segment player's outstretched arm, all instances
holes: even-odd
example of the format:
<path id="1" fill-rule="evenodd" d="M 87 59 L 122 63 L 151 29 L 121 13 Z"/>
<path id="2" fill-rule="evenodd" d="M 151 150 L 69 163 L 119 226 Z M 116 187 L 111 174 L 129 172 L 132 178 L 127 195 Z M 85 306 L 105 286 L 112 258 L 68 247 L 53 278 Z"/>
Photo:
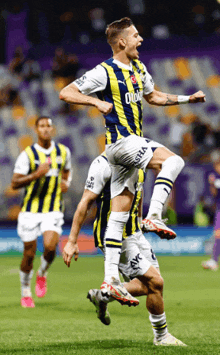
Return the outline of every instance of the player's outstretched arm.
<path id="1" fill-rule="evenodd" d="M 19 189 L 28 185 L 33 181 L 39 179 L 47 174 L 47 173 L 50 169 L 50 165 L 47 163 L 44 163 L 40 164 L 37 170 L 30 174 L 26 175 L 18 174 L 19 173 L 14 173 L 12 177 L 11 185 L 13 189 Z"/>
<path id="2" fill-rule="evenodd" d="M 74 258 L 76 262 L 77 261 L 79 252 L 77 241 L 80 230 L 86 218 L 88 212 L 94 201 L 97 199 L 98 195 L 89 190 L 85 189 L 82 197 L 77 207 L 77 209 L 74 215 L 71 229 L 67 244 L 65 246 L 63 252 L 63 259 L 65 264 L 69 267 L 70 267 L 71 260 L 74 254 Z"/>
<path id="3" fill-rule="evenodd" d="M 94 106 L 102 113 L 106 115 L 112 111 L 113 106 L 111 103 L 104 101 L 100 100 L 97 98 L 90 96 L 82 94 L 75 84 L 73 83 L 72 83 L 62 89 L 59 95 L 59 98 L 64 101 L 70 104 L 74 104 L 85 105 Z"/>
<path id="4" fill-rule="evenodd" d="M 144 95 L 145 100 L 150 104 L 160 106 L 168 106 L 181 104 L 188 103 L 192 103 L 205 102 L 205 94 L 201 91 L 199 91 L 189 96 L 181 95 L 176 95 L 164 93 L 156 90 L 153 90 L 150 94 Z"/>

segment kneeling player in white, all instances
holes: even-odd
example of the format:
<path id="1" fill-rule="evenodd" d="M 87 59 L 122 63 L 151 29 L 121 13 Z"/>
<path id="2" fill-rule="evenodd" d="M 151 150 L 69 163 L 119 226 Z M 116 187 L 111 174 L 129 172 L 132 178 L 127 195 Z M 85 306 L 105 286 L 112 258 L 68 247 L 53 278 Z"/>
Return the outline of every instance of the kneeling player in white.
<path id="1" fill-rule="evenodd" d="M 184 346 L 185 344 L 168 333 L 162 293 L 163 291 L 163 279 L 160 274 L 157 260 L 153 252 L 150 244 L 143 235 L 140 228 L 141 212 L 141 204 L 142 188 L 144 180 L 144 171 L 136 169 L 136 179 L 132 182 L 129 180 L 127 187 L 134 195 L 134 199 L 130 213 L 129 219 L 124 229 L 121 255 L 119 268 L 125 279 L 130 281 L 124 284 L 120 284 L 116 278 L 113 283 L 113 288 L 109 289 L 109 284 L 102 283 L 101 290 L 95 289 L 91 289 L 87 296 L 96 308 L 97 316 L 103 324 L 110 325 L 110 315 L 107 309 L 107 303 L 112 300 L 116 300 L 123 304 L 138 305 L 139 301 L 134 297 L 138 296 L 147 295 L 147 308 L 150 314 L 149 318 L 153 328 L 155 345 L 177 345 Z M 69 268 L 73 254 L 77 260 L 79 251 L 77 243 L 77 238 L 88 211 L 94 201 L 97 203 L 97 213 L 93 229 L 96 246 L 103 250 L 104 241 L 103 240 L 110 210 L 110 187 L 111 169 L 104 153 L 94 160 L 90 167 L 83 195 L 74 215 L 72 226 L 68 241 L 63 252 L 63 260 Z M 131 300 L 127 304 L 121 297 L 121 290 L 128 293 L 125 298 L 129 299 L 129 293 L 133 296 Z"/>

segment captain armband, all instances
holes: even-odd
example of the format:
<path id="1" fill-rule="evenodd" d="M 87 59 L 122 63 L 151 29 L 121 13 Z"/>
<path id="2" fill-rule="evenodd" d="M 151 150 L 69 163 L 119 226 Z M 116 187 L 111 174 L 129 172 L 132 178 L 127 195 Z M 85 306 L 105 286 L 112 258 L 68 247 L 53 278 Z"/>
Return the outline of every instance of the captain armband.
<path id="1" fill-rule="evenodd" d="M 178 95 L 177 98 L 179 104 L 184 104 L 189 103 L 190 96 L 182 95 Z"/>

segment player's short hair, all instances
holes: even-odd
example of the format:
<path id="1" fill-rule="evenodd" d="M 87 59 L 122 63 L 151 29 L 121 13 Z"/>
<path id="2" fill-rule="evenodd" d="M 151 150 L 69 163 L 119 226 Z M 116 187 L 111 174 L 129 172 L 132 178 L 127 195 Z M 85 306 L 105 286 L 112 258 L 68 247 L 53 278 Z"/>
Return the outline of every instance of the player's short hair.
<path id="1" fill-rule="evenodd" d="M 125 17 L 121 19 L 113 22 L 111 24 L 107 25 L 106 32 L 105 32 L 107 39 L 107 41 L 111 47 L 112 46 L 116 43 L 116 40 L 118 36 L 124 29 L 128 28 L 133 25 L 133 23 L 131 19 L 127 17 Z"/>
<path id="2" fill-rule="evenodd" d="M 35 122 L 35 127 L 37 127 L 39 123 L 39 121 L 43 119 L 47 119 L 51 120 L 51 124 L 52 122 L 52 121 L 50 117 L 46 116 L 41 116 L 37 117 L 37 118 Z"/>

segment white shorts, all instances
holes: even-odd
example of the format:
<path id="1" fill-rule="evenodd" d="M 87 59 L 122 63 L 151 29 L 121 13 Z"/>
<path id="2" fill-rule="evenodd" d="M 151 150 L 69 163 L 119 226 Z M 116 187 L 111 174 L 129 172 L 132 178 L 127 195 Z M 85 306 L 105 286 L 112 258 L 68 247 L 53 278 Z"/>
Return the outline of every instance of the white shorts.
<path id="1" fill-rule="evenodd" d="M 136 277 L 144 275 L 152 265 L 157 268 L 159 268 L 159 264 L 150 244 L 143 235 L 141 230 L 134 235 L 130 236 L 123 241 L 119 266 L 119 269 L 125 280 L 127 281 Z"/>
<path id="2" fill-rule="evenodd" d="M 120 195 L 126 186 L 129 185 L 129 180 L 135 172 L 136 169 L 141 169 L 145 171 L 147 166 L 153 155 L 154 148 L 163 147 L 163 145 L 152 140 L 134 135 L 129 136 L 121 139 L 112 144 L 105 146 L 106 155 L 110 164 L 112 174 L 111 183 L 111 198 Z"/>
<path id="3" fill-rule="evenodd" d="M 63 216 L 62 212 L 35 213 L 27 212 L 20 212 L 18 216 L 18 222 L 17 231 L 19 236 L 23 242 L 27 242 L 34 241 L 37 237 L 41 235 L 46 231 L 54 231 L 61 235 L 62 233 L 62 226 L 64 222 Z"/>

